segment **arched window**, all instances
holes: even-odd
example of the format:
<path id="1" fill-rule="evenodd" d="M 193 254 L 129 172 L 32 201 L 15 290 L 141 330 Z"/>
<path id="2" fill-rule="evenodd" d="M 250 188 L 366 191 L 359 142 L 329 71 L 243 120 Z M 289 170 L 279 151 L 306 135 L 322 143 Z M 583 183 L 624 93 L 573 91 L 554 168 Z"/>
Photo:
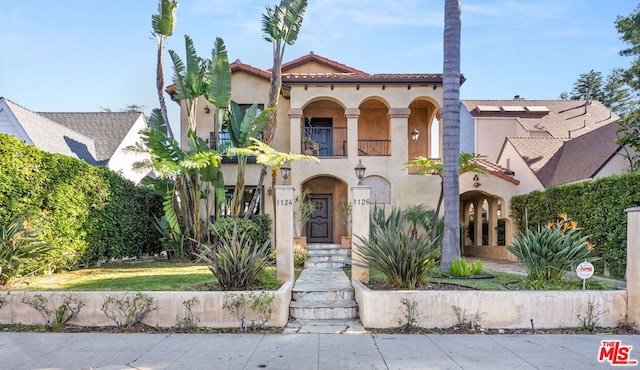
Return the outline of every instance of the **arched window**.
<path id="1" fill-rule="evenodd" d="M 376 204 L 391 204 L 391 184 L 386 178 L 375 175 L 371 175 L 373 176 L 368 176 L 363 179 L 362 184 L 371 187 L 370 198 L 371 203 Z"/>

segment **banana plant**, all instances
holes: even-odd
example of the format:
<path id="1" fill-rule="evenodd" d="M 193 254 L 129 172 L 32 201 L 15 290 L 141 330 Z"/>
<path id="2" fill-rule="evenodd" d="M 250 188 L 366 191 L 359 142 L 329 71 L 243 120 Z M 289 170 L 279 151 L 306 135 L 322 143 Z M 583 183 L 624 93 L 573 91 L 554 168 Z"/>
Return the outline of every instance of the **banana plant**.
<path id="1" fill-rule="evenodd" d="M 271 108 L 267 108 L 257 115 L 257 105 L 254 104 L 243 114 L 242 110 L 236 102 L 232 101 L 228 126 L 229 137 L 234 148 L 244 148 L 252 145 L 252 139 L 257 139 L 262 132 L 268 121 L 275 110 Z M 233 197 L 232 211 L 233 217 L 239 217 L 243 207 L 243 197 L 245 185 L 245 172 L 248 156 L 241 152 L 237 154 L 237 173 L 236 184 Z M 250 209 L 246 213 L 252 213 Z"/>

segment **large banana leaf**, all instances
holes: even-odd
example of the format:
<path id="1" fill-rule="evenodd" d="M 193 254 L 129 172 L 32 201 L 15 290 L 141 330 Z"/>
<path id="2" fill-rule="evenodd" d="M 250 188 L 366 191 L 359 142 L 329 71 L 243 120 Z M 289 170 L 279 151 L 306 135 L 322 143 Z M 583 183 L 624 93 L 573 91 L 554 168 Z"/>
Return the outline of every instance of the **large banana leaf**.
<path id="1" fill-rule="evenodd" d="M 216 38 L 214 50 L 212 52 L 213 66 L 210 70 L 209 78 L 210 82 L 206 94 L 207 100 L 216 107 L 220 109 L 227 109 L 231 100 L 231 71 L 229 65 L 228 55 L 223 40 L 220 38 Z"/>
<path id="2" fill-rule="evenodd" d="M 159 0 L 158 9 L 158 14 L 152 14 L 152 27 L 154 35 L 168 37 L 172 35 L 176 19 L 176 13 L 178 6 L 178 2 L 174 0 Z"/>

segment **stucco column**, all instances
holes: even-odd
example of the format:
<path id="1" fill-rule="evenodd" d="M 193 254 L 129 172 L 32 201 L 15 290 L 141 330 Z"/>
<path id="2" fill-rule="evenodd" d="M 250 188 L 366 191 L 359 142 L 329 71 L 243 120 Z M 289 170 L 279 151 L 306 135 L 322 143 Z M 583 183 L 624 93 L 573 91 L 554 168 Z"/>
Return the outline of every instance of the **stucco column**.
<path id="1" fill-rule="evenodd" d="M 408 159 L 408 142 L 409 140 L 408 121 L 411 111 L 409 108 L 390 108 L 389 111 L 391 138 L 391 149 L 392 147 L 391 157 L 394 158 L 394 162 L 406 163 Z"/>
<path id="2" fill-rule="evenodd" d="M 625 210 L 627 214 L 627 264 L 626 271 L 627 293 L 628 294 L 627 305 L 628 322 L 635 323 L 636 327 L 640 324 L 640 207 L 636 207 Z"/>
<path id="3" fill-rule="evenodd" d="M 347 155 L 351 162 L 355 162 L 358 156 L 358 118 L 360 114 L 360 110 L 357 108 L 349 108 L 345 110 L 345 116 L 347 120 Z"/>
<path id="4" fill-rule="evenodd" d="M 282 282 L 293 280 L 294 276 L 293 239 L 293 224 L 294 220 L 293 216 L 294 190 L 293 186 L 275 186 L 276 208 L 276 212 L 277 218 L 274 222 L 276 231 L 276 257 L 277 279 Z"/>
<path id="5" fill-rule="evenodd" d="M 366 283 L 369 283 L 369 270 L 368 266 L 364 266 L 362 259 L 357 253 L 360 242 L 357 236 L 365 240 L 369 238 L 369 232 L 370 222 L 369 218 L 370 186 L 359 186 L 352 187 L 352 197 L 351 201 L 352 209 L 352 238 L 351 242 L 352 250 L 352 279 Z"/>
<path id="6" fill-rule="evenodd" d="M 483 232 L 482 227 L 483 229 L 482 216 L 482 207 L 484 199 L 479 197 L 474 203 L 474 246 L 482 246 L 483 244 L 482 236 Z"/>
<path id="7" fill-rule="evenodd" d="M 301 153 L 301 119 L 303 116 L 303 110 L 300 108 L 290 108 L 288 114 L 290 121 L 290 148 L 291 152 L 296 153 Z"/>
<path id="8" fill-rule="evenodd" d="M 498 200 L 495 198 L 490 198 L 486 201 L 488 201 L 488 246 L 497 246 L 497 235 L 498 217 L 497 213 L 498 205 Z"/>

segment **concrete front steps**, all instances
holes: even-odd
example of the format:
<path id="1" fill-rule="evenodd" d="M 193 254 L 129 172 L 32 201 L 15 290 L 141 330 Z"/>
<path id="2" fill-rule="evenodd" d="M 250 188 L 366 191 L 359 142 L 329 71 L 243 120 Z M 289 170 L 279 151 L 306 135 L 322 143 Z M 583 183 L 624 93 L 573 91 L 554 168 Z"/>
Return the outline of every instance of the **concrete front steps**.
<path id="1" fill-rule="evenodd" d="M 351 250 L 347 248 L 343 248 L 338 244 L 308 244 L 307 247 L 308 257 L 304 264 L 304 268 L 335 269 L 340 269 L 346 266 L 351 266 Z"/>
<path id="2" fill-rule="evenodd" d="M 301 273 L 294 285 L 292 292 L 292 300 L 290 306 L 290 314 L 291 318 L 284 332 L 289 333 L 306 333 L 347 334 L 366 333 L 358 317 L 357 305 L 354 294 L 354 290 L 347 276 L 340 267 L 328 268 L 306 267 Z M 340 250 L 339 245 L 334 248 L 330 248 L 325 246 L 308 250 L 320 250 L 319 256 L 331 258 L 332 254 L 325 251 L 332 249 Z M 343 264 L 347 262 L 338 262 L 330 261 L 314 261 L 310 264 L 305 263 L 305 266 L 324 266 L 323 262 L 328 263 Z"/>

